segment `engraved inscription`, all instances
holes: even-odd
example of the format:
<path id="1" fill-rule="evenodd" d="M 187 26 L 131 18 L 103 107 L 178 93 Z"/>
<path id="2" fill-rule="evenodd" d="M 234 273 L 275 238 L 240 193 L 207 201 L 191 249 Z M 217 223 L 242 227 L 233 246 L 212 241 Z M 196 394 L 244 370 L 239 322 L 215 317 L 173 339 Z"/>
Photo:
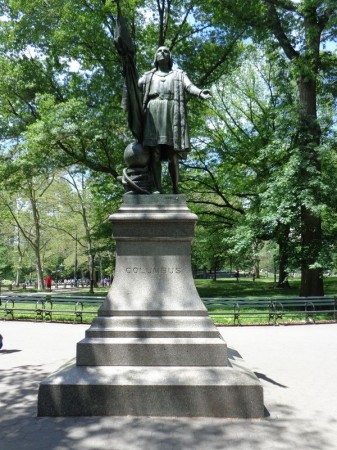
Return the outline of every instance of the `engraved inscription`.
<path id="1" fill-rule="evenodd" d="M 161 275 L 166 274 L 178 274 L 182 272 L 182 268 L 180 267 L 167 267 L 161 266 L 163 267 L 128 267 L 125 269 L 126 273 L 143 274 L 157 274 Z"/>

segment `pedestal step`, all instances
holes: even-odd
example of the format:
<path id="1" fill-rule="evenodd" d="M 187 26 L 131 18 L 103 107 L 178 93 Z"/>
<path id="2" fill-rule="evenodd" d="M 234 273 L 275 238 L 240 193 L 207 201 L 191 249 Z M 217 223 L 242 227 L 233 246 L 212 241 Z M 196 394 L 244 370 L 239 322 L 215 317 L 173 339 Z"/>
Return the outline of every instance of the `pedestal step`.
<path id="1" fill-rule="evenodd" d="M 220 334 L 208 316 L 193 317 L 185 316 L 176 316 L 172 317 L 168 316 L 116 316 L 112 317 L 99 317 L 95 318 L 91 326 L 86 332 L 86 338 L 134 337 L 151 338 L 219 338 Z"/>
<path id="2" fill-rule="evenodd" d="M 250 418 L 262 418 L 264 412 L 262 387 L 254 374 L 250 371 L 229 367 L 95 367 L 78 367 L 73 363 L 40 384 L 38 409 L 38 416 L 118 416 L 122 415 L 143 416 L 206 417 Z"/>
<path id="3" fill-rule="evenodd" d="M 226 343 L 220 338 L 85 338 L 77 344 L 77 365 L 82 366 L 130 366 L 222 366 L 226 366 L 228 361 Z"/>

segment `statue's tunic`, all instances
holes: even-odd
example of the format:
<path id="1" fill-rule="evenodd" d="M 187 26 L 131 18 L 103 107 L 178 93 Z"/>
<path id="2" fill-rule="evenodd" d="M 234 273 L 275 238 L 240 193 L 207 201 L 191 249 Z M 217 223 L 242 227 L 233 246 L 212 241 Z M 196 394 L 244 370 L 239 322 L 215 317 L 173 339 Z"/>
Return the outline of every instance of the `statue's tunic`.
<path id="1" fill-rule="evenodd" d="M 145 117 L 143 146 L 151 147 L 155 147 L 159 145 L 166 145 L 171 147 L 183 157 L 185 153 L 189 151 L 190 144 L 186 122 L 186 112 L 184 95 L 185 91 L 198 96 L 202 91 L 194 86 L 185 73 L 179 70 L 172 70 L 167 73 L 160 72 L 155 69 L 144 74 L 139 81 L 139 86 L 143 93 L 143 105 Z"/>

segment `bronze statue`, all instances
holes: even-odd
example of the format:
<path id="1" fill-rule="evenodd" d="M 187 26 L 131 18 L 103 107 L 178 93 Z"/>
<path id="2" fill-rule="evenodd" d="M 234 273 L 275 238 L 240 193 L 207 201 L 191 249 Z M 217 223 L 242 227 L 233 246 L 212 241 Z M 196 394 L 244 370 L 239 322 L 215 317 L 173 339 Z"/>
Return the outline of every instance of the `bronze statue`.
<path id="1" fill-rule="evenodd" d="M 163 46 L 159 47 L 155 56 L 153 69 L 146 73 L 138 80 L 134 59 L 135 50 L 117 1 L 118 11 L 118 16 L 115 27 L 115 44 L 123 63 L 123 75 L 125 79 L 126 89 L 123 101 L 123 107 L 127 110 L 129 127 L 137 141 L 126 148 L 125 159 L 128 164 L 128 169 L 124 169 L 122 181 L 128 193 L 151 193 L 151 184 L 147 179 L 147 170 L 145 166 L 149 167 L 156 193 L 162 193 L 161 180 L 161 162 L 167 160 L 169 172 L 172 182 L 172 192 L 178 194 L 179 167 L 178 163 L 179 159 L 185 158 L 190 146 L 186 120 L 186 114 L 185 91 L 206 100 L 211 97 L 209 91 L 196 88 L 183 71 L 174 69 L 170 50 Z"/>
<path id="2" fill-rule="evenodd" d="M 139 83 L 143 96 L 144 123 L 142 147 L 150 149 L 151 159 L 150 165 L 156 191 L 161 193 L 161 161 L 168 160 L 169 173 L 172 181 L 173 193 L 178 193 L 178 159 L 186 157 L 186 153 L 190 150 L 190 146 L 186 118 L 185 91 L 206 100 L 211 97 L 209 90 L 202 90 L 193 85 L 185 73 L 181 70 L 173 69 L 173 63 L 170 50 L 162 45 L 156 52 L 154 63 L 155 68 L 145 74 L 140 78 Z"/>

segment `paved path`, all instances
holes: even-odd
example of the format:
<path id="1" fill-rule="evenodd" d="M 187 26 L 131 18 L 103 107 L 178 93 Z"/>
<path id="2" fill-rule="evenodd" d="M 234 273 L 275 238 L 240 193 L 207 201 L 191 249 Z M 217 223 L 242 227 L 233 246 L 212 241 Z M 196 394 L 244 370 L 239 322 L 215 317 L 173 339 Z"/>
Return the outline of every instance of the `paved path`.
<path id="1" fill-rule="evenodd" d="M 262 420 L 194 419 L 113 417 L 75 418 L 36 418 L 36 411 L 38 385 L 47 375 L 75 356 L 76 343 L 83 338 L 87 325 L 75 325 L 1 321 L 0 332 L 4 337 L 4 346 L 0 353 L 0 450 L 135 450 L 183 450 L 220 450 L 224 449 L 237 450 L 337 450 L 337 324 L 264 327 L 225 327 L 219 329 L 230 347 L 237 350 L 235 358 L 243 358 L 247 365 L 257 373 L 264 387 L 265 403 L 269 416 Z"/>

